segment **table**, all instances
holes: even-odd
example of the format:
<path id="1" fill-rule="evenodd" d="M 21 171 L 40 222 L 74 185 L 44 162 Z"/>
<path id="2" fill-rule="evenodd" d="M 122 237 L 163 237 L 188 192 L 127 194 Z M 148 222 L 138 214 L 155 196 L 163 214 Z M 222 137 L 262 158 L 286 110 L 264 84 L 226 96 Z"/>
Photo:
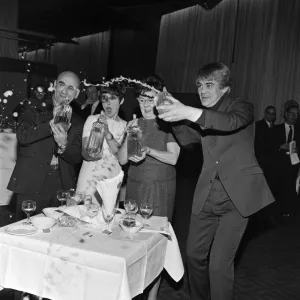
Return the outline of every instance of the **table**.
<path id="1" fill-rule="evenodd" d="M 13 193 L 6 188 L 10 178 L 15 165 L 16 160 L 16 156 L 17 142 L 16 134 L 12 133 L 7 133 L 1 132 L 0 135 L 0 206 L 7 205 L 9 204 L 12 194 Z"/>
<path id="2" fill-rule="evenodd" d="M 71 228 L 53 227 L 50 233 L 44 233 L 40 231 L 34 234 L 25 236 L 16 236 L 5 233 L 5 227 L 0 228 L 0 285 L 5 288 L 11 288 L 55 300 L 95 300 L 99 299 L 112 300 L 128 300 L 142 292 L 160 273 L 164 267 L 175 281 L 179 281 L 183 275 L 183 265 L 176 237 L 171 226 L 169 227 L 172 237 L 172 242 L 164 235 L 157 233 L 140 232 L 134 236 L 134 241 L 125 240 L 119 225 L 113 224 L 113 234 L 108 236 L 102 233 L 102 226 L 95 226 L 91 237 L 85 235 L 83 240 L 83 234 L 88 230 L 84 226 L 75 230 Z M 161 217 L 152 217 L 149 222 L 158 222 Z"/>

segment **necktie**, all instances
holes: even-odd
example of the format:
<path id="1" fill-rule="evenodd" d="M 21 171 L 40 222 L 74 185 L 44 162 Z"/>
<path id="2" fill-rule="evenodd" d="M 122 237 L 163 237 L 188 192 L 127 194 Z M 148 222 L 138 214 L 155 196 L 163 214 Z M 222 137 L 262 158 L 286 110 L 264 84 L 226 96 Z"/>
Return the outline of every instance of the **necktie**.
<path id="1" fill-rule="evenodd" d="M 270 124 L 269 128 L 273 128 L 274 127 L 274 123 L 270 123 Z"/>
<path id="2" fill-rule="evenodd" d="M 288 143 L 292 142 L 293 132 L 293 128 L 290 124 L 289 128 L 291 128 L 289 130 L 287 142 Z"/>

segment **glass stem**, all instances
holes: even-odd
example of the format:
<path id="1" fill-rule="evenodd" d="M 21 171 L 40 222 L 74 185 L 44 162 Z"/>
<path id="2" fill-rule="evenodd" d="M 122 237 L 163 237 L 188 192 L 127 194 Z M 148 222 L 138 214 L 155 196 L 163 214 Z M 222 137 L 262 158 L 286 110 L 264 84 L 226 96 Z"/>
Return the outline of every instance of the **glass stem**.
<path id="1" fill-rule="evenodd" d="M 26 213 L 27 217 L 27 223 L 30 224 L 31 223 L 30 220 L 30 214 Z"/>

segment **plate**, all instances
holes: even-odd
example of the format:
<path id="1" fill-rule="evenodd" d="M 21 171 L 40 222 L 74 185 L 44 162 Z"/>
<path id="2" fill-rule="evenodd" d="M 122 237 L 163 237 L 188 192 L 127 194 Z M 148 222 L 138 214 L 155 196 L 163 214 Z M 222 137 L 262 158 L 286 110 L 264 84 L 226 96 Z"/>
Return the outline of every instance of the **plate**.
<path id="1" fill-rule="evenodd" d="M 22 236 L 27 235 L 33 234 L 37 232 L 38 229 L 35 227 L 31 225 L 25 225 L 20 224 L 16 225 L 12 225 L 6 228 L 5 227 L 5 232 L 9 234 Z"/>

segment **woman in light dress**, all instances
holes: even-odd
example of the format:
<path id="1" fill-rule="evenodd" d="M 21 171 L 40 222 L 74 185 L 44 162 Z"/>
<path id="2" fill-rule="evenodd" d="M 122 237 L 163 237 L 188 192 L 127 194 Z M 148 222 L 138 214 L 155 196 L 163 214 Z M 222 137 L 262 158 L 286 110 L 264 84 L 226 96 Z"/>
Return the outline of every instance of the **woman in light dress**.
<path id="1" fill-rule="evenodd" d="M 112 178 L 116 176 L 120 173 L 121 169 L 117 156 L 126 128 L 126 122 L 119 117 L 118 114 L 120 106 L 123 103 L 126 90 L 125 87 L 120 84 L 111 84 L 111 85 L 103 87 L 101 91 L 101 100 L 104 112 L 104 113 L 89 116 L 85 123 L 82 138 L 82 147 L 83 163 L 80 172 L 77 184 L 76 192 L 91 196 L 93 203 L 99 203 L 101 199 L 96 189 L 97 182 L 103 179 Z M 93 158 L 85 151 L 93 124 L 98 118 L 105 126 L 105 136 L 103 144 L 103 150 L 100 156 Z"/>

